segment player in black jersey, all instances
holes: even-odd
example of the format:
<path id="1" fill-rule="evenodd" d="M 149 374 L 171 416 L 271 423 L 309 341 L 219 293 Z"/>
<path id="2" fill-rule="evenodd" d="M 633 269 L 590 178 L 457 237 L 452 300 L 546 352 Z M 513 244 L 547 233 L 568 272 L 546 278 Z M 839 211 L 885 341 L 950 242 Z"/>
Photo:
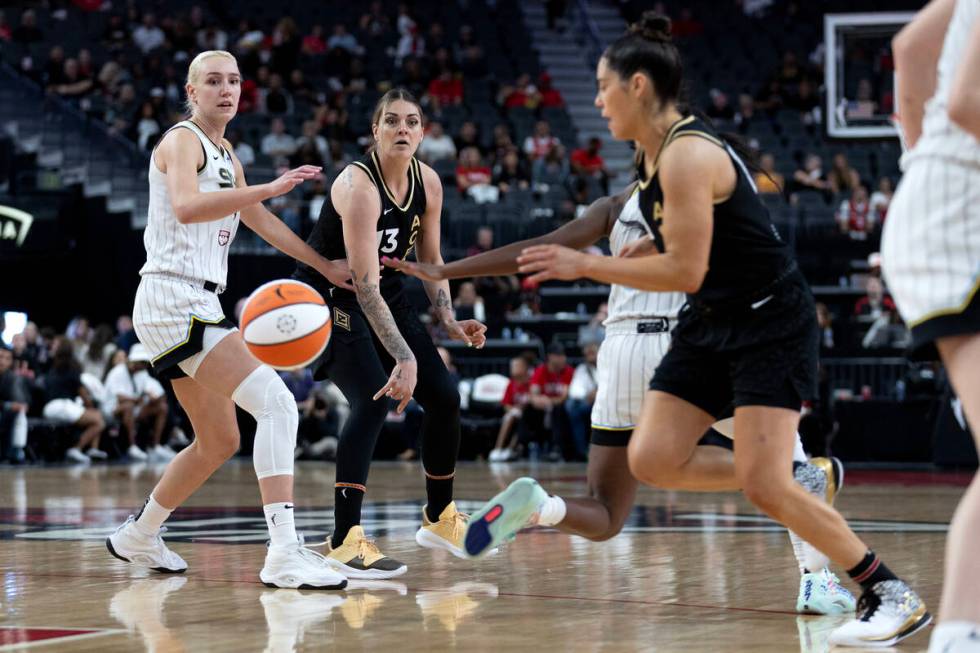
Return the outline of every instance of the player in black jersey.
<path id="1" fill-rule="evenodd" d="M 676 104 L 682 79 L 680 55 L 670 39 L 668 19 L 647 11 L 641 22 L 607 48 L 597 67 L 598 92 L 596 102 L 616 139 L 636 140 L 647 153 L 641 183 L 645 211 L 649 211 L 659 235 L 657 252 L 638 258 L 593 256 L 551 244 L 526 249 L 519 260 L 522 271 L 534 273 L 532 280 L 588 278 L 655 291 L 681 290 L 688 295 L 668 351 L 653 377 L 628 453 L 630 470 L 641 482 L 667 488 L 699 490 L 741 489 L 749 500 L 840 564 L 863 589 L 858 618 L 834 632 L 831 639 L 836 644 L 889 646 L 923 628 L 931 619 L 922 601 L 865 546 L 836 511 L 793 483 L 792 449 L 802 401 L 815 392 L 818 341 L 814 301 L 791 253 L 773 227 L 742 159 L 707 123 L 682 113 Z M 699 438 L 729 402 L 735 402 L 734 455 L 717 447 L 697 446 Z"/>
<path id="2" fill-rule="evenodd" d="M 440 234 L 442 191 L 439 175 L 413 157 L 423 137 L 421 105 L 406 91 L 396 88 L 380 98 L 372 122 L 375 144 L 370 153 L 347 167 L 335 181 L 308 243 L 328 260 L 347 260 L 356 292 L 337 287 L 300 265 L 295 276 L 329 296 L 334 323 L 331 341 L 317 365 L 315 376 L 332 380 L 350 401 L 351 413 L 338 442 L 335 496 L 335 529 L 329 544 L 328 562 L 350 578 L 389 578 L 404 573 L 407 566 L 382 554 L 359 527 L 362 498 L 376 441 L 391 406 L 401 412 L 414 396 L 425 412 L 422 427 L 422 457 L 428 500 L 416 539 L 421 546 L 446 549 L 462 557 L 458 542 L 466 526 L 451 497 L 460 434 L 458 392 L 431 339 L 403 293 L 403 273 L 380 266 L 384 255 L 401 259 L 414 251 L 418 260 L 441 265 Z M 474 320 L 455 321 L 448 282 L 424 282 L 426 291 L 450 337 L 482 348 L 487 327 Z"/>

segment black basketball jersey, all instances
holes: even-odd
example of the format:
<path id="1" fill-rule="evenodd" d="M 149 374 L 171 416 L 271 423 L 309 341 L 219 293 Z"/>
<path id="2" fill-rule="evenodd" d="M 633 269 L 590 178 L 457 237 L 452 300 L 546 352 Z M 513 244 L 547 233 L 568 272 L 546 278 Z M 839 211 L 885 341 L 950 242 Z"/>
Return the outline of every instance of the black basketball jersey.
<path id="1" fill-rule="evenodd" d="M 381 212 L 377 224 L 378 258 L 384 256 L 403 259 L 413 251 L 421 230 L 421 221 L 426 209 L 426 197 L 419 163 L 413 156 L 408 171 L 408 192 L 400 206 L 385 183 L 378 157 L 374 151 L 351 164 L 365 171 L 377 189 L 381 202 Z M 307 242 L 313 249 L 329 260 L 346 259 L 343 232 L 343 222 L 329 195 L 322 205 L 319 218 Z M 349 297 L 353 294 L 343 289 L 334 287 L 328 280 L 304 264 L 298 263 L 297 277 L 312 285 L 325 295 L 329 293 L 334 298 Z M 396 296 L 402 288 L 403 273 L 385 266 L 381 271 L 380 291 L 386 299 Z"/>
<path id="2" fill-rule="evenodd" d="M 688 297 L 699 302 L 710 303 L 746 296 L 767 286 L 786 272 L 793 264 L 792 254 L 770 220 L 768 211 L 759 198 L 753 178 L 740 158 L 706 122 L 692 115 L 678 120 L 668 131 L 660 150 L 661 154 L 671 142 L 682 137 L 701 137 L 725 149 L 733 163 L 737 179 L 735 188 L 731 196 L 713 206 L 713 228 L 708 270 L 700 289 Z M 638 162 L 641 213 L 653 231 L 655 244 L 660 252 L 666 251 L 660 228 L 663 220 L 664 194 L 659 182 L 659 153 L 652 176 L 647 180 L 642 155 Z"/>

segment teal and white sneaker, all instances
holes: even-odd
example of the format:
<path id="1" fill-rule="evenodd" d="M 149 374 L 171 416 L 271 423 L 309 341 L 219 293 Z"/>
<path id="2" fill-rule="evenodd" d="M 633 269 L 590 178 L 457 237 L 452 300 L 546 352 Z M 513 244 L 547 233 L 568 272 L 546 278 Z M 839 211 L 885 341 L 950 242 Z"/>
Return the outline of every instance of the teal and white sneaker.
<path id="1" fill-rule="evenodd" d="M 481 557 L 498 545 L 511 539 L 532 520 L 548 496 L 542 487 L 532 478 L 524 477 L 514 481 L 503 491 L 494 497 L 470 518 L 463 540 L 466 557 L 474 558 Z"/>
<path id="2" fill-rule="evenodd" d="M 797 613 L 827 615 L 835 615 L 854 611 L 856 606 L 855 598 L 848 590 L 839 584 L 839 579 L 826 568 L 818 572 L 806 573 L 801 577 L 799 594 L 796 607 Z"/>

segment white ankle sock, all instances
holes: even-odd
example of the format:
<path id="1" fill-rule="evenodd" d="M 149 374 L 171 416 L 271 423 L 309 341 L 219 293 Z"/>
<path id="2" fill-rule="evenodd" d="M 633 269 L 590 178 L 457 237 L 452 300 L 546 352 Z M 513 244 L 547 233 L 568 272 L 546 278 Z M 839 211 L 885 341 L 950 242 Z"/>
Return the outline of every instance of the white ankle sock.
<path id="1" fill-rule="evenodd" d="M 794 448 L 793 457 L 793 462 L 807 462 L 808 459 L 803 447 L 800 434 L 797 431 L 796 436 L 796 440 Z"/>
<path id="2" fill-rule="evenodd" d="M 565 518 L 566 512 L 566 505 L 564 501 L 561 497 L 554 495 L 550 495 L 543 503 L 539 511 L 538 525 L 545 526 L 553 526 L 559 523 Z"/>
<path id="3" fill-rule="evenodd" d="M 139 516 L 134 523 L 135 528 L 142 534 L 151 537 L 156 536 L 163 523 L 173 511 L 164 507 L 157 502 L 151 494 L 147 500 Z"/>
<path id="4" fill-rule="evenodd" d="M 295 544 L 298 538 L 295 528 L 292 502 L 279 502 L 268 504 L 263 507 L 271 540 L 272 546 L 284 546 Z"/>
<path id="5" fill-rule="evenodd" d="M 938 653 L 946 650 L 949 643 L 959 638 L 965 638 L 972 632 L 976 632 L 980 638 L 980 623 L 976 623 L 965 621 L 944 621 L 935 626 L 930 639 L 929 653 Z"/>

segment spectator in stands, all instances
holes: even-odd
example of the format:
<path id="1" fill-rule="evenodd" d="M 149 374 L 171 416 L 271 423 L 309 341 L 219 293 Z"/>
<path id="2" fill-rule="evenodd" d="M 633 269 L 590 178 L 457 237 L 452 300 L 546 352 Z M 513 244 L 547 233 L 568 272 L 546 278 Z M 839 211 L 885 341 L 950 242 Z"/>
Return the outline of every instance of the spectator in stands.
<path id="1" fill-rule="evenodd" d="M 489 72 L 483 48 L 477 41 L 472 27 L 468 25 L 462 25 L 459 30 L 458 38 L 455 55 L 460 67 L 460 71 L 467 79 L 481 79 L 487 76 Z"/>
<path id="2" fill-rule="evenodd" d="M 735 116 L 735 110 L 730 104 L 727 94 L 716 88 L 712 88 L 709 92 L 711 102 L 705 113 L 714 120 L 719 120 L 726 121 L 733 120 Z"/>
<path id="3" fill-rule="evenodd" d="M 475 319 L 481 322 L 486 321 L 486 313 L 483 299 L 477 293 L 475 284 L 471 281 L 465 281 L 459 285 L 454 303 L 454 307 L 456 314 L 458 320 L 467 319 Z"/>
<path id="4" fill-rule="evenodd" d="M 200 51 L 213 50 L 227 50 L 228 36 L 225 31 L 214 25 L 210 25 L 197 31 L 196 36 L 197 49 Z"/>
<path id="5" fill-rule="evenodd" d="M 449 69 L 444 69 L 428 85 L 426 96 L 434 111 L 438 111 L 444 107 L 461 105 L 463 100 L 463 83 L 461 78 L 455 75 Z"/>
<path id="6" fill-rule="evenodd" d="M 285 160 L 295 152 L 297 147 L 295 138 L 286 132 L 285 128 L 285 124 L 282 119 L 277 117 L 272 120 L 270 126 L 270 133 L 263 137 L 261 144 L 261 152 L 265 155 L 272 158 L 277 162 Z"/>
<path id="7" fill-rule="evenodd" d="M 782 194 L 785 187 L 785 180 L 782 174 L 775 169 L 775 158 L 772 153 L 766 152 L 761 155 L 760 159 L 759 170 L 754 173 L 754 179 L 759 193 L 766 194 Z"/>
<path id="8" fill-rule="evenodd" d="M 153 103 L 149 101 L 142 102 L 140 110 L 140 117 L 135 126 L 135 139 L 139 148 L 144 151 L 150 151 L 156 143 L 162 131 L 160 121 L 155 111 Z"/>
<path id="9" fill-rule="evenodd" d="M 442 49 L 447 49 L 452 46 L 447 40 L 445 34 L 445 30 L 442 23 L 437 21 L 430 23 L 428 31 L 426 35 L 426 54 L 430 57 L 434 55 L 437 50 Z"/>
<path id="10" fill-rule="evenodd" d="M 360 56 L 364 51 L 353 34 L 348 33 L 346 27 L 342 22 L 334 25 L 332 34 L 326 42 L 327 49 L 339 48 L 344 50 L 352 56 Z"/>
<path id="11" fill-rule="evenodd" d="M 121 134 L 129 133 L 134 126 L 139 117 L 140 106 L 137 99 L 135 85 L 127 82 L 120 85 L 118 96 L 108 100 L 104 118 L 105 122 L 110 125 L 110 131 Z"/>
<path id="12" fill-rule="evenodd" d="M 297 26 L 292 17 L 286 16 L 279 20 L 272 34 L 272 48 L 271 69 L 282 76 L 286 76 L 298 66 L 300 49 L 302 43 Z"/>
<path id="13" fill-rule="evenodd" d="M 481 155 L 485 153 L 481 143 L 478 129 L 476 125 L 473 121 L 466 121 L 461 124 L 457 137 L 454 140 L 457 152 L 461 154 L 465 148 L 476 148 Z"/>
<path id="14" fill-rule="evenodd" d="M 76 353 L 80 348 L 87 347 L 90 340 L 93 334 L 88 319 L 84 316 L 76 316 L 69 321 L 65 331 L 65 336 L 70 340 Z"/>
<path id="15" fill-rule="evenodd" d="M 795 171 L 793 177 L 793 183 L 792 188 L 793 192 L 818 192 L 825 196 L 833 190 L 825 176 L 822 169 L 822 161 L 819 155 L 815 154 L 808 154 L 805 158 L 803 168 Z"/>
<path id="16" fill-rule="evenodd" d="M 504 413 L 494 448 L 489 455 L 488 460 L 492 462 L 516 461 L 519 457 L 519 439 L 512 439 L 512 435 L 516 426 L 520 423 L 523 411 L 530 398 L 530 368 L 527 360 L 521 356 L 510 359 L 510 378 L 502 402 Z"/>
<path id="17" fill-rule="evenodd" d="M 560 92 L 553 86 L 551 76 L 547 73 L 543 72 L 539 75 L 538 84 L 538 89 L 540 96 L 540 106 L 543 108 L 556 108 L 565 106 L 565 102 Z"/>
<path id="18" fill-rule="evenodd" d="M 23 462 L 25 457 L 24 448 L 27 443 L 28 424 L 27 419 L 31 396 L 30 389 L 31 372 L 24 363 L 15 365 L 13 352 L 0 342 L 0 459 L 16 464 Z"/>
<path id="19" fill-rule="evenodd" d="M 685 7 L 680 10 L 678 18 L 671 21 L 671 34 L 675 39 L 694 38 L 701 36 L 704 31 L 704 26 L 702 22 L 694 17 L 690 9 Z"/>
<path id="20" fill-rule="evenodd" d="M 329 161 L 334 171 L 339 172 L 346 168 L 353 160 L 352 156 L 344 149 L 341 141 L 336 139 L 330 139 L 330 154 Z"/>
<path id="21" fill-rule="evenodd" d="M 161 384 L 149 374 L 150 358 L 148 351 L 142 344 L 136 343 L 130 350 L 126 361 L 118 363 L 109 372 L 105 379 L 105 399 L 102 413 L 118 420 L 129 444 L 126 454 L 130 459 L 142 461 L 149 459 L 162 462 L 170 460 L 177 454 L 162 442 L 168 415 L 167 397 Z M 144 425 L 150 426 L 150 445 L 146 452 L 137 445 L 138 430 Z"/>
<path id="22" fill-rule="evenodd" d="M 329 161 L 330 154 L 328 141 L 320 133 L 320 126 L 316 120 L 306 120 L 302 126 L 302 135 L 294 142 L 299 149 L 308 143 L 312 144 L 318 153 L 322 161 Z"/>
<path id="23" fill-rule="evenodd" d="M 565 406 L 568 416 L 574 449 L 574 459 L 583 461 L 587 459 L 591 420 L 590 417 L 597 390 L 596 369 L 596 363 L 599 345 L 593 342 L 583 346 L 582 351 L 584 359 L 575 369 L 569 386 L 568 395 Z"/>
<path id="24" fill-rule="evenodd" d="M 283 80 L 281 75 L 277 73 L 271 73 L 269 77 L 268 86 L 264 96 L 265 110 L 269 113 L 275 115 L 291 115 L 294 110 L 294 106 L 292 98 L 290 94 L 283 84 Z"/>
<path id="25" fill-rule="evenodd" d="M 33 9 L 27 9 L 21 14 L 20 23 L 12 32 L 12 40 L 16 43 L 25 46 L 29 46 L 34 43 L 41 42 L 44 38 L 44 33 L 37 27 L 36 20 L 36 15 Z"/>
<path id="26" fill-rule="evenodd" d="M 118 14 L 111 14 L 108 19 L 107 23 L 102 35 L 101 42 L 110 52 L 114 52 L 123 48 L 130 42 L 130 31 L 122 15 Z"/>
<path id="27" fill-rule="evenodd" d="M 852 191 L 858 187 L 861 183 L 860 174 L 850 165 L 846 154 L 841 151 L 834 155 L 831 169 L 827 175 L 827 180 L 833 193 L 838 193 Z"/>
<path id="28" fill-rule="evenodd" d="M 232 146 L 234 153 L 243 166 L 251 166 L 255 161 L 255 152 L 251 145 L 242 139 L 240 130 L 233 129 L 228 131 L 227 139 Z"/>
<path id="29" fill-rule="evenodd" d="M 888 209 L 893 196 L 894 189 L 891 178 L 887 176 L 884 176 L 879 179 L 877 190 L 871 195 L 870 202 L 875 220 L 877 224 L 883 225 L 886 218 Z"/>
<path id="30" fill-rule="evenodd" d="M 156 22 L 156 16 L 149 12 L 143 15 L 141 25 L 134 30 L 132 34 L 132 40 L 144 55 L 164 45 L 166 38 L 165 34 Z"/>
<path id="31" fill-rule="evenodd" d="M 560 140 L 551 134 L 549 123 L 543 120 L 536 123 L 533 134 L 528 136 L 525 140 L 523 147 L 525 153 L 529 160 L 535 161 L 545 157 L 557 146 L 561 144 Z"/>
<path id="32" fill-rule="evenodd" d="M 868 78 L 863 78 L 858 81 L 855 99 L 847 102 L 846 113 L 848 118 L 872 118 L 878 111 L 878 105 L 873 96 L 873 87 L 871 82 Z"/>
<path id="33" fill-rule="evenodd" d="M 467 249 L 466 256 L 471 257 L 489 251 L 493 249 L 494 233 L 491 227 L 487 226 L 482 226 L 477 229 L 475 243 Z"/>
<path id="34" fill-rule="evenodd" d="M 557 458 L 560 446 L 565 441 L 567 418 L 564 407 L 574 370 L 567 362 L 567 358 L 564 348 L 560 343 L 555 342 L 548 346 L 546 362 L 537 367 L 531 377 L 528 404 L 523 411 L 521 421 L 521 440 L 526 445 L 551 443 L 551 457 Z"/>
<path id="35" fill-rule="evenodd" d="M 841 233 L 847 234 L 853 240 L 866 240 L 876 227 L 876 216 L 870 205 L 867 189 L 863 184 L 858 184 L 851 193 L 851 196 L 840 204 L 836 217 Z"/>
<path id="36" fill-rule="evenodd" d="M 758 120 L 755 109 L 754 99 L 749 95 L 742 92 L 738 99 L 738 110 L 734 116 L 734 121 L 739 133 L 744 134 L 748 132 L 753 122 Z"/>
<path id="37" fill-rule="evenodd" d="M 579 148 L 573 151 L 571 157 L 571 167 L 574 173 L 580 177 L 586 179 L 590 178 L 595 180 L 603 191 L 603 195 L 609 195 L 609 179 L 610 175 L 600 154 L 602 142 L 598 137 L 590 137 L 587 148 Z"/>
<path id="38" fill-rule="evenodd" d="M 519 76 L 513 85 L 506 85 L 502 86 L 498 95 L 498 103 L 503 105 L 504 109 L 519 108 L 523 108 L 534 109 L 540 104 L 541 96 L 537 89 L 531 82 L 531 78 L 529 74 L 524 73 Z"/>
<path id="39" fill-rule="evenodd" d="M 7 20 L 4 12 L 0 9 L 0 41 L 7 42 L 11 41 L 13 30 L 10 24 Z"/>
<path id="40" fill-rule="evenodd" d="M 417 24 L 409 18 L 410 23 L 400 33 L 401 35 L 396 46 L 394 55 L 394 63 L 396 68 L 401 66 L 402 62 L 409 57 L 419 57 L 425 55 L 425 41 L 418 28 Z"/>
<path id="41" fill-rule="evenodd" d="M 14 334 L 11 341 L 11 349 L 14 359 L 14 364 L 18 369 L 25 368 L 30 369 L 33 373 L 36 363 L 29 356 L 27 350 L 27 341 L 23 332 L 18 334 Z"/>
<path id="42" fill-rule="evenodd" d="M 407 57 L 400 68 L 394 71 L 395 85 L 406 88 L 416 97 L 423 97 L 427 91 L 428 87 L 428 79 L 418 59 L 414 57 Z"/>
<path id="43" fill-rule="evenodd" d="M 583 349 L 587 344 L 592 343 L 600 344 L 604 340 L 605 334 L 605 328 L 603 324 L 608 316 L 608 305 L 606 301 L 599 304 L 596 312 L 587 324 L 580 326 L 578 330 L 577 344 Z"/>
<path id="44" fill-rule="evenodd" d="M 835 330 L 833 324 L 833 317 L 827 305 L 821 302 L 816 302 L 816 308 L 817 320 L 819 328 L 820 350 L 822 354 L 828 354 L 832 352 L 835 346 Z"/>
<path id="45" fill-rule="evenodd" d="M 880 277 L 868 276 L 865 283 L 866 295 L 856 302 L 854 308 L 854 314 L 856 321 L 864 323 L 874 322 L 887 312 L 894 312 L 896 307 L 891 297 L 885 293 L 884 284 Z"/>
<path id="46" fill-rule="evenodd" d="M 516 147 L 512 147 L 494 167 L 493 172 L 493 182 L 503 195 L 515 188 L 524 190 L 530 188 L 531 175 L 520 159 Z"/>
<path id="47" fill-rule="evenodd" d="M 325 166 L 325 162 L 315 142 L 311 141 L 304 141 L 299 146 L 292 156 L 289 157 L 289 163 L 291 168 L 300 167 L 304 165 L 313 165 L 321 168 Z"/>
<path id="48" fill-rule="evenodd" d="M 806 125 L 812 125 L 819 124 L 821 115 L 820 106 L 820 99 L 815 84 L 807 77 L 803 77 L 798 83 L 795 92 L 789 95 L 786 99 L 786 108 L 800 112 L 801 121 Z"/>
<path id="49" fill-rule="evenodd" d="M 117 350 L 124 352 L 128 352 L 131 347 L 139 341 L 133 328 L 131 317 L 125 314 L 118 317 L 116 323 L 116 336 L 115 343 Z"/>
<path id="50" fill-rule="evenodd" d="M 48 92 L 55 92 L 54 88 L 65 82 L 65 55 L 63 47 L 59 45 L 55 45 L 50 49 L 43 68 L 43 78 Z"/>
<path id="51" fill-rule="evenodd" d="M 521 151 L 517 149 L 512 139 L 508 125 L 504 123 L 500 123 L 495 126 L 493 132 L 493 142 L 491 156 L 496 163 L 500 163 L 508 152 L 513 149 L 517 150 L 518 156 L 524 164 L 525 162 Z"/>
<path id="52" fill-rule="evenodd" d="M 78 59 L 73 58 L 67 58 L 64 63 L 64 72 L 62 78 L 59 83 L 49 88 L 55 93 L 67 99 L 77 99 L 86 95 L 93 89 L 94 83 L 91 75 L 86 76 L 80 71 Z"/>
<path id="53" fill-rule="evenodd" d="M 783 87 L 779 79 L 774 78 L 767 81 L 756 95 L 754 101 L 756 109 L 768 112 L 769 114 L 773 114 L 779 111 L 784 106 L 784 94 Z"/>
<path id="54" fill-rule="evenodd" d="M 543 158 L 534 160 L 532 167 L 532 177 L 535 189 L 539 192 L 547 192 L 548 188 L 562 186 L 570 173 L 570 166 L 565 154 L 564 147 L 560 144 L 551 149 Z"/>
<path id="55" fill-rule="evenodd" d="M 417 156 L 427 163 L 431 164 L 441 160 L 455 159 L 457 154 L 456 147 L 451 138 L 445 133 L 441 122 L 433 121 L 429 125 L 428 132 L 419 147 Z"/>
<path id="56" fill-rule="evenodd" d="M 90 374 L 102 382 L 105 378 L 111 359 L 117 348 L 113 341 L 115 335 L 111 326 L 107 324 L 100 324 L 95 329 L 91 341 L 78 346 L 75 351 L 81 366 L 82 372 Z"/>
<path id="57" fill-rule="evenodd" d="M 311 56 L 320 55 L 326 52 L 327 48 L 327 43 L 324 37 L 324 31 L 323 26 L 319 24 L 315 24 L 308 35 L 303 38 L 302 43 L 301 50 L 304 55 Z M 354 43 L 356 48 L 356 39 Z"/>
<path id="58" fill-rule="evenodd" d="M 460 193 L 475 200 L 480 203 L 496 201 L 499 195 L 499 191 L 491 185 L 492 175 L 490 168 L 483 163 L 479 150 L 473 147 L 467 147 L 460 152 L 458 165 L 456 171 L 456 182 Z"/>
<path id="59" fill-rule="evenodd" d="M 316 102 L 316 95 L 315 90 L 312 85 L 307 79 L 303 71 L 297 68 L 290 72 L 288 83 L 288 91 L 293 98 L 294 106 L 296 102 L 303 102 L 311 104 Z"/>
<path id="60" fill-rule="evenodd" d="M 889 309 L 884 310 L 880 316 L 872 323 L 862 341 L 862 346 L 866 349 L 877 349 L 881 348 L 902 349 L 907 348 L 911 341 L 910 333 L 902 321 L 898 312 L 893 306 Z"/>
<path id="61" fill-rule="evenodd" d="M 82 429 L 82 433 L 76 445 L 66 450 L 66 459 L 77 463 L 88 464 L 90 460 L 107 458 L 107 454 L 99 449 L 99 445 L 101 434 L 105 427 L 105 421 L 100 411 L 95 407 L 92 396 L 82 383 L 80 367 L 75 359 L 71 342 L 67 337 L 57 338 L 51 369 L 44 377 L 43 382 L 46 403 L 43 409 L 43 416 L 47 419 L 60 424 L 77 426 Z"/>

